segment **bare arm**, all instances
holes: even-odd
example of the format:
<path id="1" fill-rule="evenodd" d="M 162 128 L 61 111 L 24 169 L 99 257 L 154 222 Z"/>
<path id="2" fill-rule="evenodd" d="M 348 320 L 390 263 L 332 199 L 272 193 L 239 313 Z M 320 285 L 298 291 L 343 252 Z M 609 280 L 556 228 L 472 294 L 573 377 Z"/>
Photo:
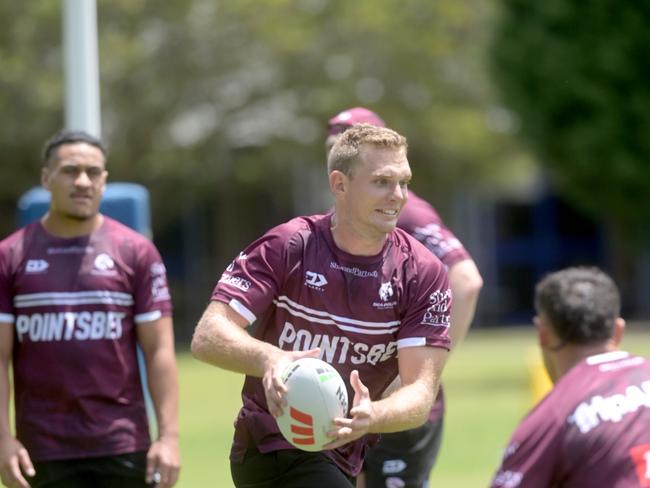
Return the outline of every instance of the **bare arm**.
<path id="1" fill-rule="evenodd" d="M 452 342 L 452 347 L 455 348 L 464 340 L 474 316 L 479 294 L 483 285 L 483 281 L 479 271 L 473 260 L 467 259 L 454 264 L 448 271 L 448 275 L 453 297 L 451 316 L 451 326 L 449 332 Z"/>
<path id="2" fill-rule="evenodd" d="M 368 390 L 361 381 L 357 371 L 353 371 L 350 381 L 355 393 L 353 407 L 350 411 L 350 418 L 334 420 L 336 429 L 330 433 L 336 440 L 326 446 L 329 450 L 350 442 L 368 433 L 384 433 L 402 431 L 417 427 L 425 422 L 439 388 L 440 378 L 448 353 L 446 349 L 430 347 L 412 347 L 401 349 L 398 357 L 399 367 L 399 375 L 402 386 L 383 399 L 373 402 L 370 399 Z"/>
<path id="3" fill-rule="evenodd" d="M 156 485 L 161 488 L 171 487 L 177 482 L 180 466 L 180 456 L 178 442 L 178 384 L 172 321 L 171 317 L 164 317 L 154 321 L 137 325 L 138 340 L 144 355 L 146 365 L 148 384 L 154 407 L 158 426 L 158 437 L 150 448 L 147 457 L 147 480 L 151 482 L 155 472 L 159 473 L 161 482 Z"/>
<path id="4" fill-rule="evenodd" d="M 256 339 L 248 334 L 245 329 L 248 325 L 247 320 L 225 303 L 214 301 L 208 305 L 195 330 L 191 346 L 192 354 L 199 360 L 227 370 L 262 378 L 265 389 L 269 412 L 276 417 L 282 413 L 283 397 L 286 392 L 286 387 L 281 379 L 281 374 L 286 366 L 294 360 L 303 357 L 317 357 L 318 349 L 307 351 L 285 351 L 271 344 Z"/>
<path id="5" fill-rule="evenodd" d="M 14 334 L 14 324 L 0 322 L 0 477 L 4 486 L 11 487 L 28 488 L 29 484 L 24 477 L 23 472 L 32 477 L 35 473 L 31 460 L 27 451 L 21 443 L 13 437 L 9 424 L 9 401 L 10 397 L 9 366 L 12 357 Z"/>

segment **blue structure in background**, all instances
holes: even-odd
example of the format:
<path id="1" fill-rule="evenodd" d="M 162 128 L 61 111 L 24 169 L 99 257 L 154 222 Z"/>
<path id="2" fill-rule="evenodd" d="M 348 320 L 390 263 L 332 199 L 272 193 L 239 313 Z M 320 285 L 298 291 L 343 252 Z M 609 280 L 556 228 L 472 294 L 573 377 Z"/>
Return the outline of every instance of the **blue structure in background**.
<path id="1" fill-rule="evenodd" d="M 100 212 L 118 221 L 151 239 L 152 233 L 150 213 L 149 194 L 148 190 L 140 184 L 115 182 L 107 184 L 100 208 Z M 22 227 L 44 215 L 49 207 L 50 193 L 41 187 L 35 187 L 24 193 L 18 201 L 17 216 L 18 227 Z"/>
<path id="2" fill-rule="evenodd" d="M 569 266 L 582 265 L 596 265 L 606 269 L 606 242 L 604 229 L 593 220 L 581 214 L 554 195 L 549 193 L 532 202 L 524 203 L 502 202 L 497 204 L 495 211 L 496 241 L 496 284 L 499 290 L 500 306 L 497 319 L 500 323 L 511 323 L 515 324 L 528 323 L 533 315 L 532 300 L 535 283 L 547 273 Z"/>
<path id="3" fill-rule="evenodd" d="M 151 239 L 152 233 L 150 212 L 149 193 L 145 187 L 139 184 L 131 183 L 115 182 L 107 184 L 100 206 L 100 212 L 116 220 Z M 23 194 L 20 198 L 17 205 L 17 221 L 18 227 L 22 227 L 43 216 L 48 211 L 50 200 L 50 193 L 42 187 L 34 187 Z M 152 400 L 149 394 L 145 364 L 142 352 L 138 346 L 137 352 L 141 378 L 150 425 L 155 425 L 155 418 Z"/>

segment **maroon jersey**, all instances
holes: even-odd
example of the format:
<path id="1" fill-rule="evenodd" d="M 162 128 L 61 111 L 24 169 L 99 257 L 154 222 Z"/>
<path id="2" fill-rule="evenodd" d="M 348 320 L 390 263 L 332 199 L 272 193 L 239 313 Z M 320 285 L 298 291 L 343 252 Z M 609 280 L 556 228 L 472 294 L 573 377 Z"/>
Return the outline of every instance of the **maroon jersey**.
<path id="1" fill-rule="evenodd" d="M 154 320 L 172 313 L 164 266 L 154 245 L 141 235 L 107 217 L 101 228 L 87 236 L 67 239 L 55 237 L 47 233 L 40 222 L 34 222 L 0 242 L 0 323 L 14 325 L 13 366 L 17 436 L 35 460 L 68 459 L 124 453 L 146 449 L 150 443 L 147 419 L 137 361 L 135 324 Z"/>
<path id="2" fill-rule="evenodd" d="M 508 488 L 522 487 L 529 488 L 555 487 L 570 488 L 598 487 L 617 488 L 650 487 L 650 360 L 620 351 L 588 357 L 575 366 L 561 378 L 552 390 L 528 415 L 517 428 L 505 452 L 503 462 L 492 483 L 491 487 Z"/>
<path id="3" fill-rule="evenodd" d="M 449 268 L 458 262 L 467 259 L 471 259 L 470 255 L 456 237 L 446 226 L 434 208 L 427 202 L 409 190 L 408 200 L 401 212 L 398 221 L 398 227 L 403 229 L 418 240 L 434 254 Z"/>
<path id="4" fill-rule="evenodd" d="M 446 226 L 434 208 L 427 202 L 409 190 L 407 203 L 403 208 L 398 220 L 398 227 L 404 230 L 423 244 L 431 252 L 439 258 L 448 269 L 458 262 L 471 258 L 470 254 L 466 251 L 462 244 Z M 444 414 L 444 394 L 441 386 L 429 416 L 430 421 L 435 422 Z"/>
<path id="5" fill-rule="evenodd" d="M 451 294 L 443 265 L 415 240 L 399 229 L 390 234 L 382 251 L 376 256 L 355 256 L 338 249 L 331 235 L 331 214 L 294 219 L 271 230 L 241 253 L 222 275 L 211 298 L 227 303 L 250 322 L 259 320 L 254 336 L 286 350 L 304 350 L 321 347 L 320 358 L 334 366 L 347 383 L 352 370 L 357 369 L 373 400 L 378 399 L 397 374 L 397 353 L 399 349 L 415 346 L 449 347 L 448 329 Z M 237 420 L 231 460 L 241 460 L 246 448 L 255 446 L 262 452 L 294 448 L 281 436 L 275 420 L 268 412 L 261 378 L 247 376 L 242 391 L 243 405 Z M 368 440 L 364 438 L 332 451 L 325 451 L 347 474 L 357 476 Z M 352 400 L 354 393 L 348 383 L 348 396 Z"/>

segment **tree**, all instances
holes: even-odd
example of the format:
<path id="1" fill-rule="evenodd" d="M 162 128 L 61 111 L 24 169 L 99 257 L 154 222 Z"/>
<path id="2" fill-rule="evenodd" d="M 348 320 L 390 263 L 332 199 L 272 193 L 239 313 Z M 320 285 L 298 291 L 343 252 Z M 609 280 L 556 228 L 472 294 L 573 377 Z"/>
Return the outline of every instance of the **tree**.
<path id="1" fill-rule="evenodd" d="M 650 227 L 650 166 L 648 159 L 650 152 L 650 86 L 648 82 L 650 75 L 650 31 L 647 27 L 650 21 L 650 3 L 609 0 L 547 0 L 539 3 L 522 0 L 505 0 L 491 51 L 493 74 L 504 100 L 520 117 L 522 136 L 548 168 L 560 191 L 573 202 L 603 221 L 612 223 L 629 238 L 647 238 Z"/>

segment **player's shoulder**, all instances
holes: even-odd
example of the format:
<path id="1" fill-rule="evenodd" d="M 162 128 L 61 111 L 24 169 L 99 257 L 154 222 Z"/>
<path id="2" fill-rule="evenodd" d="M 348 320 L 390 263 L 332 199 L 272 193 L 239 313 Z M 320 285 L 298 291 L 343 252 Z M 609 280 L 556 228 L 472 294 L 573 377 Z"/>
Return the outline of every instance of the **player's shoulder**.
<path id="1" fill-rule="evenodd" d="M 25 241 L 28 240 L 41 230 L 40 222 L 35 221 L 13 232 L 0 241 L 0 253 L 5 253 L 11 250 L 19 249 L 23 247 Z"/>
<path id="2" fill-rule="evenodd" d="M 318 214 L 320 215 L 302 216 L 296 217 L 274 227 L 265 233 L 264 237 L 267 239 L 272 239 L 276 242 L 293 243 L 297 241 L 306 239 L 314 233 L 318 227 L 324 225 L 325 221 L 329 216 L 328 214 Z"/>
<path id="3" fill-rule="evenodd" d="M 401 213 L 398 222 L 398 226 L 405 229 L 411 233 L 417 227 L 425 227 L 432 224 L 441 224 L 442 220 L 436 209 L 430 203 L 413 192 L 409 190 L 408 200 Z"/>
<path id="4" fill-rule="evenodd" d="M 421 261 L 435 263 L 442 266 L 441 261 L 426 248 L 419 240 L 414 237 L 407 231 L 398 227 L 391 232 L 391 238 L 395 244 L 395 248 L 399 249 L 403 253 L 410 259 L 417 261 Z"/>
<path id="5" fill-rule="evenodd" d="M 128 239 L 137 242 L 143 242 L 141 241 L 150 242 L 147 237 L 128 226 L 108 216 L 104 215 L 104 222 L 102 231 L 111 236 L 116 237 L 118 236 L 124 239 Z"/>

